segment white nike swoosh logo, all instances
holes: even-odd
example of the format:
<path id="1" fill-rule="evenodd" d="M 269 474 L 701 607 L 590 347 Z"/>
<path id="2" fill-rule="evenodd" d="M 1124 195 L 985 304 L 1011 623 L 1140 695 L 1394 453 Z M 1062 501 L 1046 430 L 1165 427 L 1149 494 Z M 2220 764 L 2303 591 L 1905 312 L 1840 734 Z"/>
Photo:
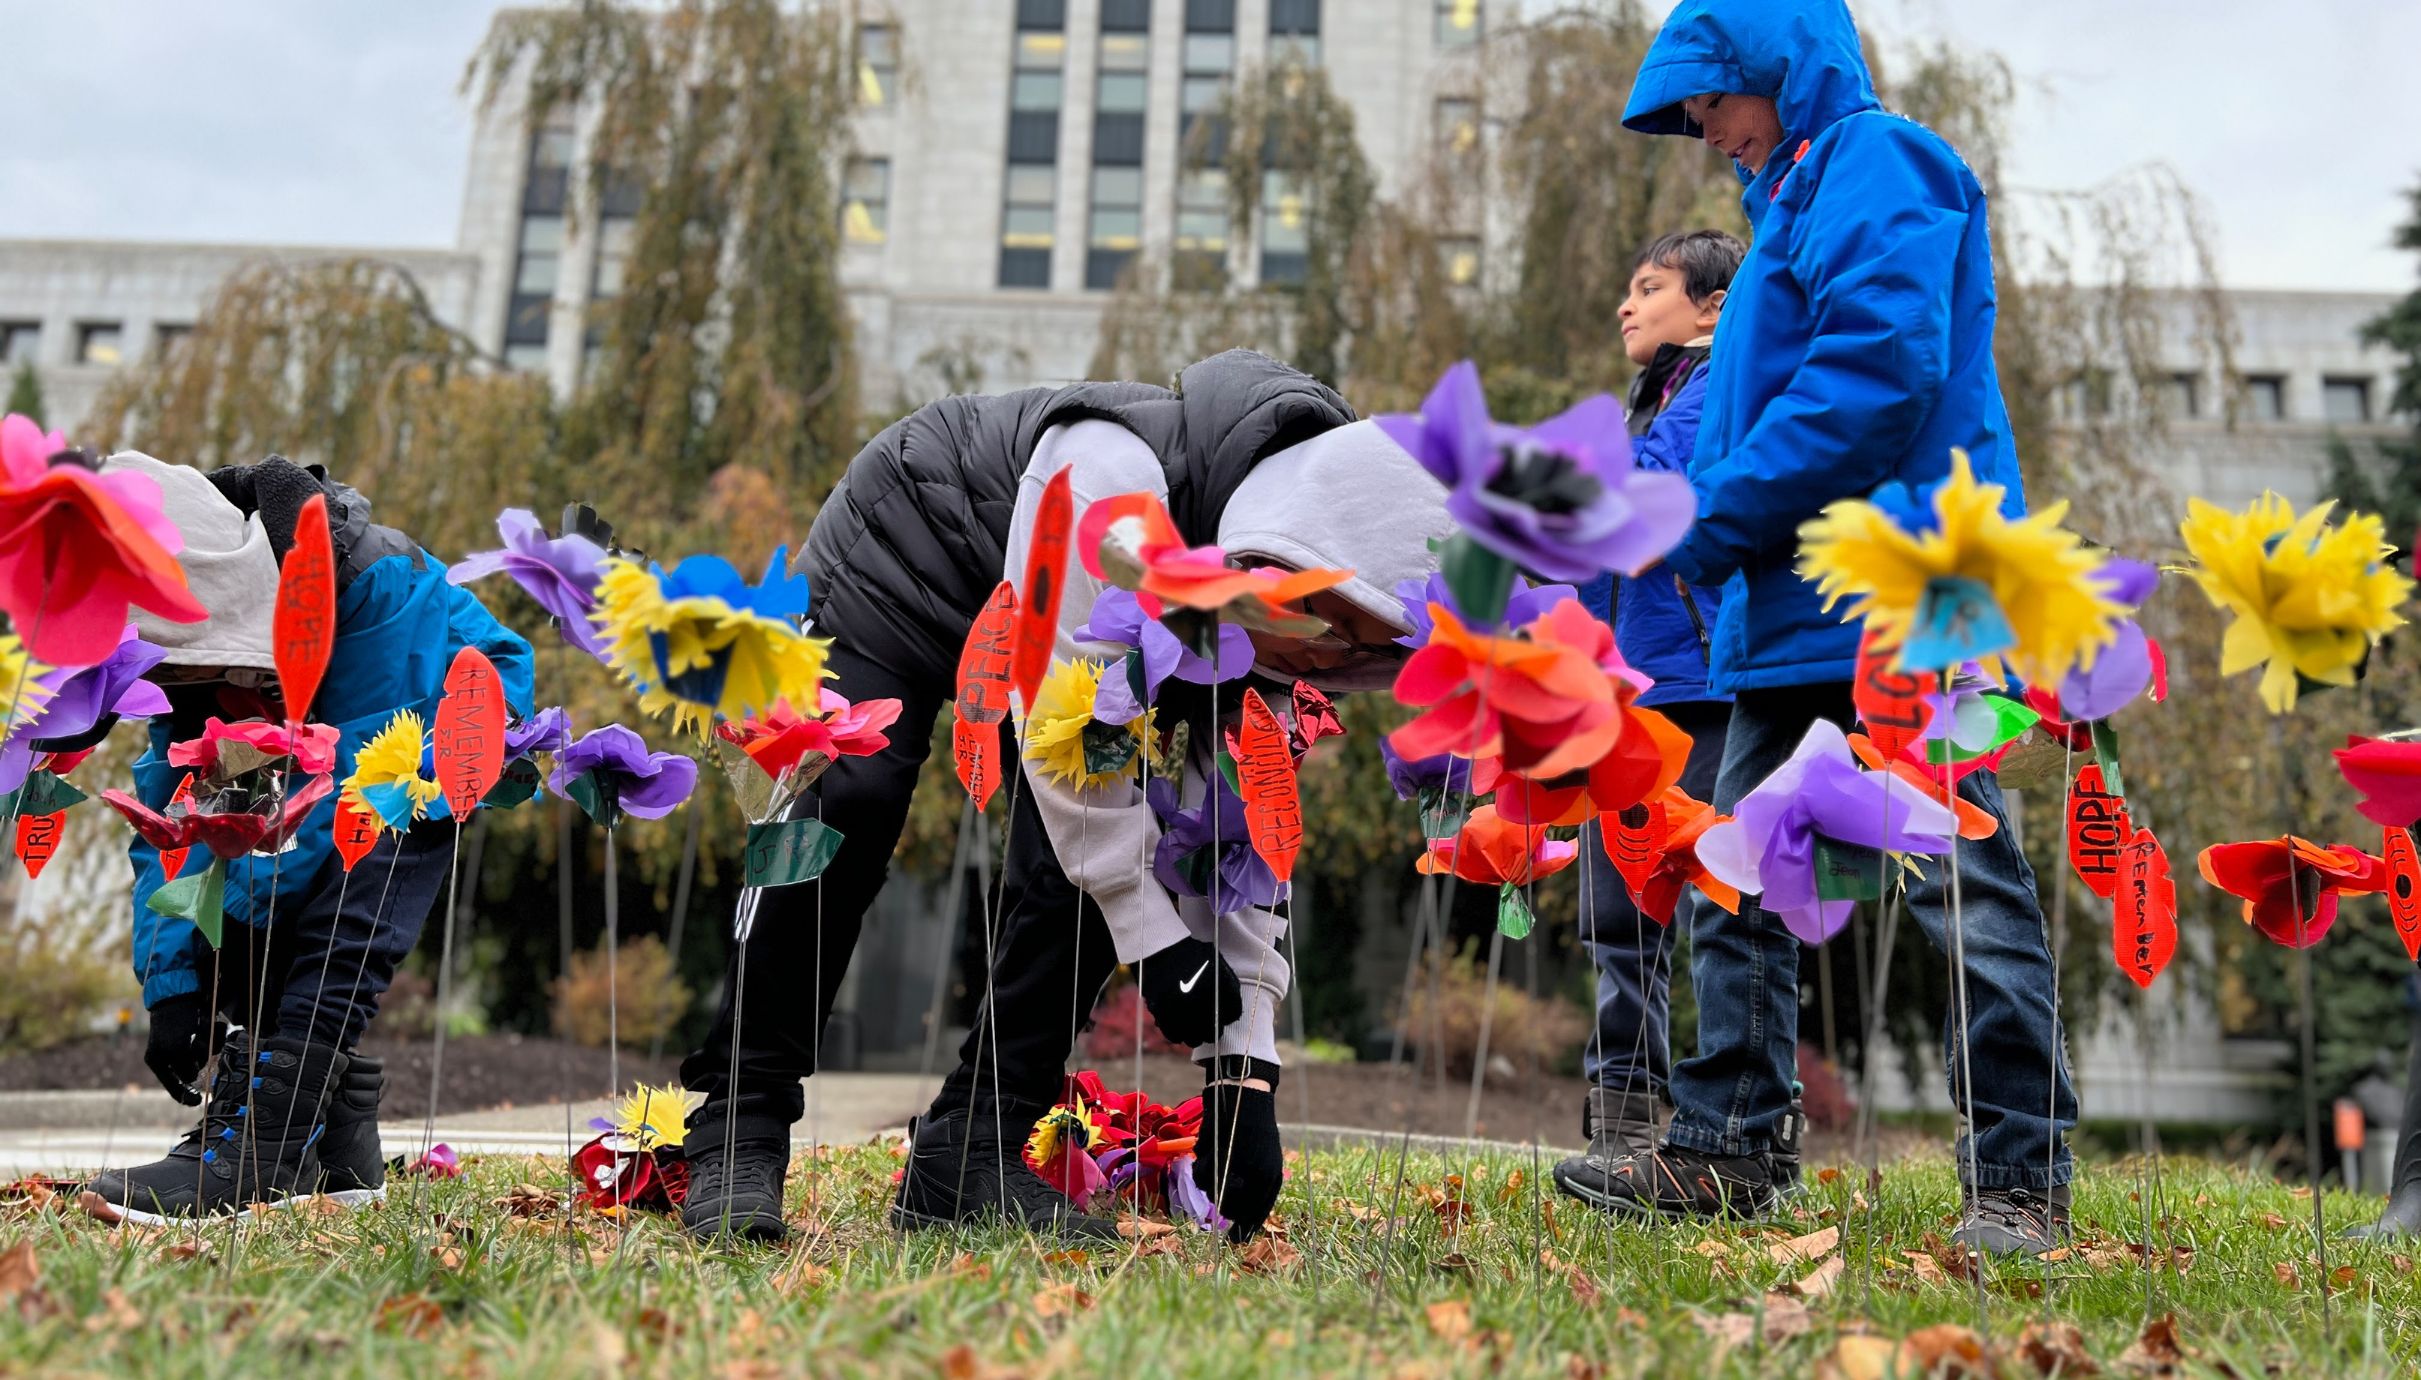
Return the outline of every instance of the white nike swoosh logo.
<path id="1" fill-rule="evenodd" d="M 1181 994 L 1190 994 L 1195 986 L 1207 971 L 1209 965 L 1207 960 L 1193 975 L 1179 984 Z"/>

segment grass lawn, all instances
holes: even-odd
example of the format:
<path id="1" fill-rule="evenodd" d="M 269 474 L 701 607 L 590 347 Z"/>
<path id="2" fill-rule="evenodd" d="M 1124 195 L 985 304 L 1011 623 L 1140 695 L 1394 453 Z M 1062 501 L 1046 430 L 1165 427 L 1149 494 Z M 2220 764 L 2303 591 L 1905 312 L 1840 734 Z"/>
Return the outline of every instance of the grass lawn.
<path id="1" fill-rule="evenodd" d="M 781 1251 L 700 1248 L 660 1218 L 563 1217 L 561 1159 L 475 1158 L 454 1182 L 396 1185 L 383 1211 L 296 1210 L 191 1231 L 111 1228 L 54 1202 L 0 1204 L 0 1373 L 290 1375 L 823 1374 L 1159 1376 L 1262 1374 L 1839 1375 L 1966 1374 L 1979 1300 L 1941 1243 L 1953 1201 L 1952 1166 L 1939 1157 L 1892 1166 L 1870 1214 L 1856 1172 L 1823 1172 L 1794 1217 L 1727 1229 L 1623 1226 L 1557 1199 L 1525 1154 L 1457 1161 L 1413 1153 L 1390 1234 L 1395 1152 L 1341 1148 L 1297 1160 L 1280 1208 L 1284 1238 L 1239 1252 L 1202 1235 L 1162 1235 L 1107 1249 L 1066 1249 L 1003 1229 L 898 1237 L 884 1219 L 896 1153 L 870 1146 L 794 1162 L 789 1190 L 798 1239 Z M 2003 1375 L 2109 1373 L 2407 1375 L 2421 1357 L 2421 1282 L 2396 1250 L 2332 1242 L 2329 1323 L 2324 1331 L 2307 1196 L 2199 1161 L 2170 1160 L 2161 1182 L 2175 1254 L 2151 1280 L 2155 1311 L 2176 1321 L 2148 1336 L 2136 1165 L 2092 1165 L 2077 1194 L 2079 1242 L 2062 1260 L 1995 1269 L 1986 1281 L 1987 1344 Z M 2376 1203 L 2328 1197 L 2332 1230 L 2362 1219 Z"/>

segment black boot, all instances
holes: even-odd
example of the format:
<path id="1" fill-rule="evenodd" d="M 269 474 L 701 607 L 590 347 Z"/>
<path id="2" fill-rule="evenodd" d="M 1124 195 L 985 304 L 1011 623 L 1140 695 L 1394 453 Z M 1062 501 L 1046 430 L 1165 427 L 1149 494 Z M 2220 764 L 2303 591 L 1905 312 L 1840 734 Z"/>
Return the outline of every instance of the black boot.
<path id="1" fill-rule="evenodd" d="M 245 1034 L 235 1033 L 221 1049 L 209 1099 L 199 1125 L 163 1159 L 146 1165 L 105 1173 L 86 1185 L 87 1207 L 103 1219 L 153 1225 L 168 1221 L 235 1214 L 255 1203 L 281 1205 L 316 1188 L 322 1175 L 315 1146 L 324 1133 L 326 1105 L 348 1062 L 335 1048 L 283 1037 L 268 1039 L 255 1051 Z"/>
<path id="2" fill-rule="evenodd" d="M 727 1236 L 759 1243 L 778 1243 L 788 1235 L 783 1213 L 784 1184 L 790 1151 L 788 1122 L 776 1116 L 731 1112 L 729 1102 L 709 1102 L 686 1131 L 683 1147 L 690 1177 L 681 1213 L 684 1229 L 702 1240 Z"/>
<path id="3" fill-rule="evenodd" d="M 316 1149 L 322 1169 L 321 1192 L 333 1201 L 352 1207 L 385 1200 L 385 1165 L 376 1119 L 383 1094 L 383 1061 L 351 1053 L 343 1079 L 330 1094 L 326 1119 L 327 1130 Z"/>
<path id="4" fill-rule="evenodd" d="M 2393 1167 L 2389 1202 L 2377 1222 L 2349 1229 L 2345 1234 L 2356 1239 L 2392 1239 L 2421 1235 L 2421 1013 L 2415 1013 L 2400 1132 Z"/>
<path id="5" fill-rule="evenodd" d="M 1654 1094 L 1599 1087 L 1591 1089 L 1584 1098 L 1582 1129 L 1590 1148 L 1585 1155 L 1561 1160 L 1552 1172 L 1556 1187 L 1567 1195 L 1601 1209 L 1611 1206 L 1613 1165 L 1623 1159 L 1651 1154 L 1658 1144 L 1660 1105 Z"/>
<path id="6" fill-rule="evenodd" d="M 1794 1080 L 1790 1109 L 1777 1125 L 1770 1157 L 1773 1168 L 1774 1187 L 1779 1195 L 1786 1200 L 1797 1196 L 1803 1191 L 1802 1174 L 1802 1141 L 1808 1124 L 1803 1101 L 1803 1085 Z"/>
<path id="7" fill-rule="evenodd" d="M 910 1126 L 910 1155 L 892 1212 L 893 1225 L 904 1230 L 965 1224 L 996 1213 L 1035 1232 L 1115 1241 L 1119 1234 L 1115 1220 L 1086 1215 L 1026 1163 L 1023 1144 L 1047 1106 L 979 1100 L 972 1106 L 957 1106 L 916 1119 Z"/>

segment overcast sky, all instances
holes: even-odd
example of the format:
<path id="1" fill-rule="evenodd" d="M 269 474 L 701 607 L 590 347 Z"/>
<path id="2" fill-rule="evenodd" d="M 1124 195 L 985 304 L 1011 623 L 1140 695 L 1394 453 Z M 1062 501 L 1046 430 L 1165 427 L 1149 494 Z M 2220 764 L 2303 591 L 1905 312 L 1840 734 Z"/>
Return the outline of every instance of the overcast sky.
<path id="1" fill-rule="evenodd" d="M 495 6 L 492 0 L 415 0 L 405 5 L 250 0 L 212 6 L 112 0 L 43 5 L 17 0 L 4 6 L 12 50 L 10 116 L 0 134 L 0 237 L 95 237 L 404 246 L 447 246 L 455 237 L 470 125 L 459 77 Z M 2147 160 L 2166 160 L 2205 198 L 2220 236 L 2223 270 L 2231 285 L 2402 290 L 2415 284 L 2414 260 L 2388 247 L 2408 187 L 2421 175 L 2421 99 L 2411 66 L 2421 47 L 2421 3 L 2399 0 L 1856 0 L 1861 21 L 1901 39 L 1941 35 L 2006 54 L 2026 84 L 2014 131 L 2013 184 L 2048 188 L 2085 186 Z"/>

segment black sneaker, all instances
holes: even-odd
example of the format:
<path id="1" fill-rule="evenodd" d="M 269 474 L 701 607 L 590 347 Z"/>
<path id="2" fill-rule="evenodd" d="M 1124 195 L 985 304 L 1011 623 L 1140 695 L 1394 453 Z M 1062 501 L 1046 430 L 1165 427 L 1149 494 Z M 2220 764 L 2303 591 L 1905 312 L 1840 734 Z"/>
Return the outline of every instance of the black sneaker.
<path id="1" fill-rule="evenodd" d="M 384 1201 L 386 1167 L 378 1131 L 377 1115 L 383 1095 L 383 1061 L 355 1054 L 349 1056 L 343 1079 L 330 1094 L 326 1117 L 326 1132 L 316 1148 L 322 1171 L 320 1192 L 331 1200 L 349 1207 Z"/>
<path id="2" fill-rule="evenodd" d="M 147 1225 L 240 1213 L 255 1202 L 281 1206 L 316 1189 L 322 1176 L 315 1146 L 324 1133 L 325 1106 L 348 1061 L 333 1048 L 280 1037 L 265 1041 L 257 1051 L 241 1032 L 231 1035 L 220 1051 L 208 1102 L 198 1125 L 162 1161 L 102 1174 L 84 1187 L 83 1206 L 103 1220 Z"/>
<path id="3" fill-rule="evenodd" d="M 1790 1107 L 1776 1127 L 1770 1158 L 1773 1165 L 1773 1181 L 1776 1192 L 1785 1201 L 1804 1193 L 1802 1177 L 1802 1143 L 1808 1124 L 1804 1108 L 1802 1085 L 1794 1082 Z"/>
<path id="4" fill-rule="evenodd" d="M 1596 1205 L 1616 1212 L 1645 1217 L 1743 1218 L 1760 1216 L 1772 1210 L 1778 1200 L 1773 1181 L 1774 1171 L 1770 1155 L 1716 1156 L 1667 1144 L 1649 1154 L 1615 1161 L 1606 1175 L 1604 1199 Z"/>
<path id="5" fill-rule="evenodd" d="M 909 1157 L 892 1213 L 893 1224 L 902 1230 L 961 1225 L 995 1214 L 1037 1233 L 1114 1241 L 1119 1235 L 1115 1220 L 1085 1214 L 1027 1164 L 1022 1151 L 1027 1134 L 1044 1110 L 1004 1105 L 996 1118 L 989 1104 L 972 1109 L 959 1107 L 911 1121 Z"/>
<path id="6" fill-rule="evenodd" d="M 1660 1104 L 1652 1093 L 1623 1091 L 1601 1087 L 1591 1089 L 1584 1098 L 1581 1128 L 1590 1148 L 1584 1155 L 1561 1160 L 1551 1172 L 1557 1189 L 1568 1196 L 1602 1209 L 1610 1208 L 1613 1166 L 1621 1160 L 1653 1154 L 1658 1144 Z"/>
<path id="7" fill-rule="evenodd" d="M 2068 1243 L 2070 1232 L 2070 1191 L 2067 1185 L 2057 1185 L 2045 1192 L 2027 1189 L 1988 1189 L 1967 1194 L 1961 1220 L 1951 1237 L 1955 1244 L 1987 1256 L 2040 1255 Z"/>
<path id="8" fill-rule="evenodd" d="M 777 1118 L 745 1115 L 734 1118 L 711 1102 L 685 1134 L 683 1149 L 690 1176 L 680 1215 L 685 1229 L 699 1239 L 730 1237 L 757 1243 L 780 1243 L 788 1235 L 783 1216 L 783 1193 L 790 1150 L 788 1123 Z"/>

